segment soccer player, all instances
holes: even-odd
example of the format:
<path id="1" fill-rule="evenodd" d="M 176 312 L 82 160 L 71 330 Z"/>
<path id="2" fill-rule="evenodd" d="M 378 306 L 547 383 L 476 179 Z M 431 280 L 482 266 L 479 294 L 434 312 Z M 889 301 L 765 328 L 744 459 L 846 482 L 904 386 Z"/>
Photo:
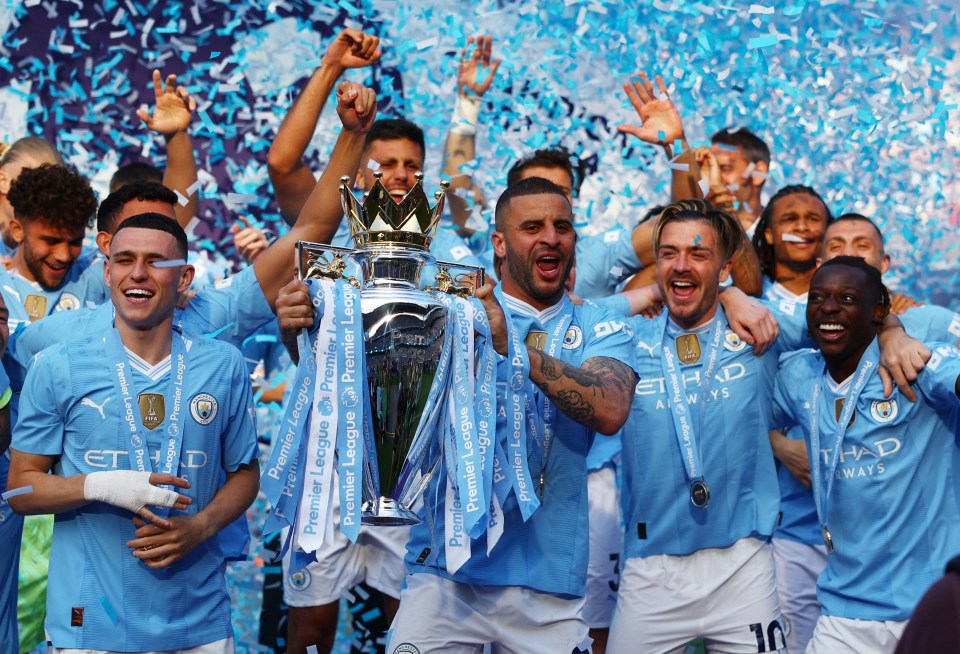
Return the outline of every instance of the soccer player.
<path id="1" fill-rule="evenodd" d="M 633 320 L 639 381 L 630 416 L 622 432 L 624 481 L 621 494 L 625 525 L 624 557 L 618 599 L 610 635 L 608 652 L 678 652 L 698 636 L 720 651 L 747 651 L 762 641 L 761 651 L 779 651 L 784 645 L 769 538 L 777 518 L 779 495 L 768 435 L 771 390 L 779 354 L 789 346 L 782 337 L 759 357 L 732 330 L 718 299 L 720 282 L 730 273 L 731 258 L 745 237 L 735 218 L 700 201 L 684 201 L 664 209 L 654 229 L 658 284 L 668 311 L 654 321 Z"/>
<path id="2" fill-rule="evenodd" d="M 786 362 L 776 381 L 774 424 L 801 430 L 808 444 L 814 493 L 824 545 L 828 553 L 826 570 L 819 576 L 818 595 L 823 609 L 807 653 L 893 652 L 907 620 L 921 597 L 960 548 L 960 512 L 954 480 L 958 458 L 956 426 L 960 413 L 960 354 L 954 344 L 930 344 L 933 355 L 914 385 L 917 401 L 908 401 L 899 390 L 887 397 L 878 373 L 879 349 L 876 340 L 878 327 L 889 308 L 889 296 L 881 280 L 880 271 L 859 257 L 838 256 L 824 263 L 813 275 L 806 312 L 808 328 L 820 351 L 798 354 Z"/>
<path id="3" fill-rule="evenodd" d="M 13 238 L 10 228 L 10 222 L 14 217 L 14 210 L 7 197 L 13 183 L 23 169 L 37 167 L 43 164 L 64 165 L 62 157 L 55 147 L 41 137 L 31 136 L 16 140 L 0 157 L 0 256 L 9 256 L 17 248 L 17 241 Z"/>
<path id="4" fill-rule="evenodd" d="M 223 576 L 224 559 L 214 535 L 241 515 L 254 498 L 258 487 L 257 449 L 249 378 L 240 353 L 229 345 L 173 329 L 172 320 L 177 295 L 189 288 L 194 270 L 186 263 L 187 237 L 176 222 L 153 213 L 132 218 L 119 227 L 111 245 L 107 275 L 116 317 L 108 332 L 59 344 L 42 352 L 30 370 L 13 439 L 9 488 L 30 488 L 30 492 L 9 499 L 18 513 L 57 513 L 50 568 L 46 630 L 56 650 L 229 652 L 233 650 L 228 597 Z"/>
<path id="5" fill-rule="evenodd" d="M 773 541 L 781 608 L 788 625 L 787 642 L 792 651 L 802 651 L 811 638 L 821 610 L 816 594 L 816 582 L 827 563 L 827 553 L 823 544 L 813 496 L 810 489 L 810 468 L 803 436 L 797 429 L 786 433 L 776 430 L 769 435 L 774 454 L 781 463 L 778 472 L 781 491 L 781 516 Z M 858 257 L 884 274 L 889 269 L 891 260 L 885 251 L 882 235 L 876 225 L 865 215 L 852 213 L 839 216 L 827 226 L 823 236 L 822 260 L 826 261 L 841 255 Z M 921 341 L 941 341 L 957 343 L 960 338 L 960 315 L 941 307 L 922 305 L 909 308 L 899 316 L 907 334 Z M 917 369 L 923 368 L 923 360 L 918 360 Z"/>
<path id="6" fill-rule="evenodd" d="M 56 311 L 75 310 L 91 302 L 98 304 L 105 299 L 101 283 L 81 277 L 86 261 L 74 266 L 80 255 L 85 228 L 97 207 L 96 197 L 88 182 L 73 169 L 45 163 L 37 168 L 24 168 L 11 186 L 7 198 L 15 212 L 10 224 L 11 233 L 18 246 L 8 270 L 0 270 L 0 290 L 10 313 L 9 324 L 12 331 L 21 323 L 36 321 Z"/>
<path id="7" fill-rule="evenodd" d="M 762 213 L 753 238 L 753 245 L 757 250 L 764 279 L 764 296 L 773 300 L 781 299 L 803 303 L 822 248 L 824 231 L 834 218 L 820 195 L 812 188 L 801 185 L 789 185 L 780 189 L 770 200 Z"/>
<path id="8" fill-rule="evenodd" d="M 570 205 L 563 190 L 545 179 L 533 177 L 508 188 L 498 201 L 493 247 L 503 263 L 496 295 L 507 316 L 501 314 L 488 285 L 477 292 L 490 315 L 496 350 L 506 356 L 511 333 L 529 357 L 529 378 L 538 390 L 545 408 L 532 410 L 551 433 L 543 439 L 550 442 L 540 475 L 535 467 L 530 473 L 543 498 L 540 506 L 525 523 L 521 515 L 521 491 L 515 490 L 503 504 L 503 535 L 488 555 L 486 535 L 471 542 L 471 555 L 453 575 L 448 572 L 446 549 L 431 536 L 445 533 L 443 495 L 436 486 L 446 475 L 443 465 L 424 495 L 424 513 L 435 517 L 432 532 L 425 523 L 412 527 L 407 552 L 408 575 L 387 652 L 480 652 L 486 642 L 507 651 L 554 653 L 586 650 L 588 628 L 581 614 L 587 568 L 587 509 L 586 456 L 594 435 L 615 433 L 625 420 L 636 377 L 630 364 L 633 358 L 630 334 L 622 320 L 592 305 L 574 306 L 565 295 L 564 284 L 573 262 L 575 235 Z M 497 437 L 509 447 L 515 427 L 506 410 L 498 412 Z M 514 363 L 506 358 L 500 365 L 498 379 L 510 379 Z M 506 384 L 498 384 L 498 407 L 506 407 Z"/>

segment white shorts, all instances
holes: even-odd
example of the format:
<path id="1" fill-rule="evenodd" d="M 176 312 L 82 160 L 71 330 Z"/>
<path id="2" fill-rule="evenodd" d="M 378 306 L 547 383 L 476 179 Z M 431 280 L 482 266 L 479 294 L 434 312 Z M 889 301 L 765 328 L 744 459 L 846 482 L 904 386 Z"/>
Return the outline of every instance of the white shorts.
<path id="1" fill-rule="evenodd" d="M 771 546 L 755 538 L 743 538 L 727 548 L 702 550 L 687 556 L 661 555 L 629 558 L 622 569 L 618 600 L 607 647 L 609 654 L 650 654 L 682 652 L 691 640 L 702 637 L 710 653 L 749 654 L 780 651 L 785 647 L 784 633 L 778 604 Z"/>
<path id="2" fill-rule="evenodd" d="M 873 654 L 892 654 L 895 650 L 908 621 L 873 621 L 843 618 L 823 615 L 818 621 L 812 638 L 806 649 L 806 654 L 858 654 L 866 652 Z"/>
<path id="3" fill-rule="evenodd" d="M 153 652 L 148 652 L 143 654 L 234 654 L 235 650 L 234 641 L 233 637 L 231 637 L 192 648 L 177 650 L 168 650 Z M 53 647 L 51 651 L 55 654 L 121 654 L 123 653 L 100 650 L 85 649 L 59 648 Z"/>
<path id="4" fill-rule="evenodd" d="M 614 609 L 616 604 L 623 530 L 622 526 L 615 467 L 611 464 L 588 474 L 589 538 L 589 556 L 583 616 L 590 629 L 605 629 L 610 627 Z"/>
<path id="5" fill-rule="evenodd" d="M 801 543 L 787 539 L 772 538 L 779 603 L 783 616 L 788 650 L 793 654 L 803 652 L 811 638 L 821 613 L 821 607 L 816 595 L 817 578 L 827 565 L 827 554 L 824 546 Z"/>
<path id="6" fill-rule="evenodd" d="M 306 607 L 319 606 L 336 602 L 347 590 L 364 581 L 371 587 L 393 598 L 399 598 L 406 572 L 404 558 L 410 531 L 409 527 L 378 527 L 362 526 L 357 541 L 353 543 L 339 530 L 339 501 L 335 496 L 333 511 L 335 528 L 333 545 L 321 547 L 316 553 L 317 561 L 309 563 L 303 570 L 289 575 L 289 556 L 283 558 L 284 601 L 290 607 Z"/>
<path id="7" fill-rule="evenodd" d="M 490 642 L 492 654 L 569 654 L 589 651 L 588 627 L 581 617 L 582 599 L 565 599 L 519 587 L 478 586 L 456 582 L 428 573 L 416 573 L 408 577 L 400 599 L 400 607 L 391 629 L 387 654 L 474 654 L 484 651 L 484 645 Z"/>

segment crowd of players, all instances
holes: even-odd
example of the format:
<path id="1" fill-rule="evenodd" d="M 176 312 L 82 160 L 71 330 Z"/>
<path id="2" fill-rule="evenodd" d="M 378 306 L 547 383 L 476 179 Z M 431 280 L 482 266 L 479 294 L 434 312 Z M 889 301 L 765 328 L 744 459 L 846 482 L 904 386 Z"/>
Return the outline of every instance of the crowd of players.
<path id="1" fill-rule="evenodd" d="M 723 129 L 707 148 L 691 148 L 663 81 L 640 74 L 624 86 L 640 122 L 620 130 L 663 149 L 673 162 L 670 199 L 627 228 L 578 239 L 571 205 L 579 182 L 567 151 L 538 150 L 512 167 L 488 232 L 488 204 L 469 173 L 481 132 L 483 102 L 499 67 L 490 37 L 471 37 L 462 56 L 441 171 L 450 179 L 450 228 L 440 228 L 430 248 L 436 259 L 485 267 L 499 283 L 479 288 L 506 380 L 518 343 L 537 394 L 531 413 L 554 437 L 539 478 L 540 508 L 524 521 L 516 490 L 503 506 L 504 534 L 492 549 L 479 537 L 467 562 L 451 575 L 433 534 L 443 533 L 443 493 L 426 492 L 423 507 L 439 524 L 362 530 L 356 544 L 340 534 L 302 571 L 284 566 L 287 652 L 332 650 L 341 596 L 362 582 L 382 595 L 390 622 L 386 652 L 683 652 L 694 639 L 714 652 L 840 652 L 953 651 L 957 621 L 908 619 L 960 547 L 957 422 L 960 405 L 960 315 L 888 292 L 880 278 L 891 266 L 877 224 L 859 213 L 835 217 L 814 188 L 787 185 L 763 204 L 761 196 L 772 153 L 748 128 Z M 197 214 L 196 171 L 188 130 L 194 103 L 187 90 L 155 71 L 156 106 L 139 118 L 167 141 L 167 167 L 125 166 L 100 204 L 87 182 L 42 138 L 15 141 L 0 158 L 0 236 L 8 249 L 0 289 L 6 308 L 0 485 L 7 491 L 0 512 L 0 642 L 5 653 L 48 640 L 55 652 L 234 652 L 224 563 L 246 556 L 246 510 L 256 498 L 259 467 L 249 360 L 278 364 L 282 342 L 297 361 L 296 335 L 318 318 L 305 283 L 291 278 L 298 239 L 352 246 L 335 187 L 345 174 L 367 191 L 378 181 L 399 202 L 424 166 L 424 132 L 405 119 L 377 119 L 375 91 L 340 79 L 345 69 L 371 65 L 381 56 L 377 38 L 349 28 L 338 35 L 280 127 L 267 163 L 278 205 L 291 228 L 272 243 L 256 227 L 237 227 L 234 242 L 250 266 L 211 285 L 196 278 L 184 229 Z M 319 180 L 303 158 L 322 110 L 334 90 L 342 130 Z M 47 583 L 45 633 L 17 634 L 18 566 L 21 586 Z M 497 438 L 510 439 L 516 426 L 505 411 L 497 420 Z M 17 556 L 22 540 L 34 571 L 26 576 Z M 96 246 L 85 246 L 85 229 L 96 213 Z M 280 389 L 258 389 L 259 402 L 279 399 Z M 51 534 L 40 514 L 56 514 Z"/>

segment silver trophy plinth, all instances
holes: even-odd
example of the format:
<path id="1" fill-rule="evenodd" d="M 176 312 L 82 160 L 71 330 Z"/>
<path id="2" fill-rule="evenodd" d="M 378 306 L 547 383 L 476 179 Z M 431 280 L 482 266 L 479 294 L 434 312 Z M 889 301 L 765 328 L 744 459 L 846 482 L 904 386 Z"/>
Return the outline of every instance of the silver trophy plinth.
<path id="1" fill-rule="evenodd" d="M 362 524 L 390 526 L 420 523 L 412 507 L 433 475 L 441 455 L 441 446 L 435 429 L 418 430 L 422 416 L 435 407 L 428 406 L 428 396 L 441 359 L 448 309 L 427 291 L 441 291 L 468 297 L 483 281 L 483 268 L 435 261 L 428 249 L 442 210 L 445 187 L 435 195 L 437 202 L 432 209 L 422 188 L 422 174 L 418 174 L 416 186 L 398 204 L 378 180 L 361 204 L 352 193 L 347 176 L 341 179 L 340 193 L 344 209 L 356 246 L 353 250 L 314 243 L 298 242 L 298 274 L 303 278 L 345 279 L 360 289 L 373 442 L 365 444 L 365 452 L 377 454 L 363 457 Z M 437 265 L 436 287 L 421 287 L 420 276 L 425 265 Z M 346 277 L 351 262 L 359 269 L 357 277 Z"/>

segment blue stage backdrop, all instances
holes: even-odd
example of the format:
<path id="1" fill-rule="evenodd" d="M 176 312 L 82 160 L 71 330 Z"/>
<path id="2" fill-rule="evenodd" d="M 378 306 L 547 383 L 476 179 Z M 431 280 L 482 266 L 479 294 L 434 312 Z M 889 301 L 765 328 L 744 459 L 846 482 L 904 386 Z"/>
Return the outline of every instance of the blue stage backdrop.
<path id="1" fill-rule="evenodd" d="M 56 141 L 69 160 L 103 184 L 118 163 L 136 159 L 160 161 L 161 143 L 144 130 L 133 111 L 151 102 L 150 72 L 177 73 L 201 104 L 191 129 L 202 173 L 203 223 L 194 231 L 200 248 L 232 256 L 228 229 L 241 213 L 273 227 L 278 214 L 265 168 L 267 149 L 290 103 L 316 65 L 329 39 L 345 25 L 373 31 L 383 39 L 383 58 L 374 68 L 351 73 L 379 91 L 381 115 L 404 115 L 422 124 L 428 133 L 428 181 L 436 180 L 442 142 L 452 109 L 457 55 L 468 34 L 492 34 L 502 64 L 495 86 L 488 92 L 475 169 L 489 197 L 496 197 L 511 161 L 535 148 L 560 143 L 576 152 L 586 172 L 578 208 L 581 232 L 591 233 L 617 225 L 629 226 L 650 206 L 668 200 L 668 163 L 660 151 L 618 135 L 615 125 L 637 121 L 621 87 L 638 70 L 664 75 L 695 146 L 726 125 L 746 125 L 768 142 L 775 157 L 767 193 L 786 183 L 808 183 L 823 194 L 835 214 L 853 210 L 875 217 L 884 229 L 894 261 L 893 286 L 929 300 L 956 305 L 960 181 L 957 175 L 960 144 L 958 21 L 952 0 L 872 0 L 719 2 L 678 0 L 452 1 L 443 0 L 201 1 L 178 3 L 146 1 L 0 0 L 0 137 L 7 141 L 32 132 Z M 336 113 L 327 106 L 309 155 L 319 171 L 333 145 Z"/>

